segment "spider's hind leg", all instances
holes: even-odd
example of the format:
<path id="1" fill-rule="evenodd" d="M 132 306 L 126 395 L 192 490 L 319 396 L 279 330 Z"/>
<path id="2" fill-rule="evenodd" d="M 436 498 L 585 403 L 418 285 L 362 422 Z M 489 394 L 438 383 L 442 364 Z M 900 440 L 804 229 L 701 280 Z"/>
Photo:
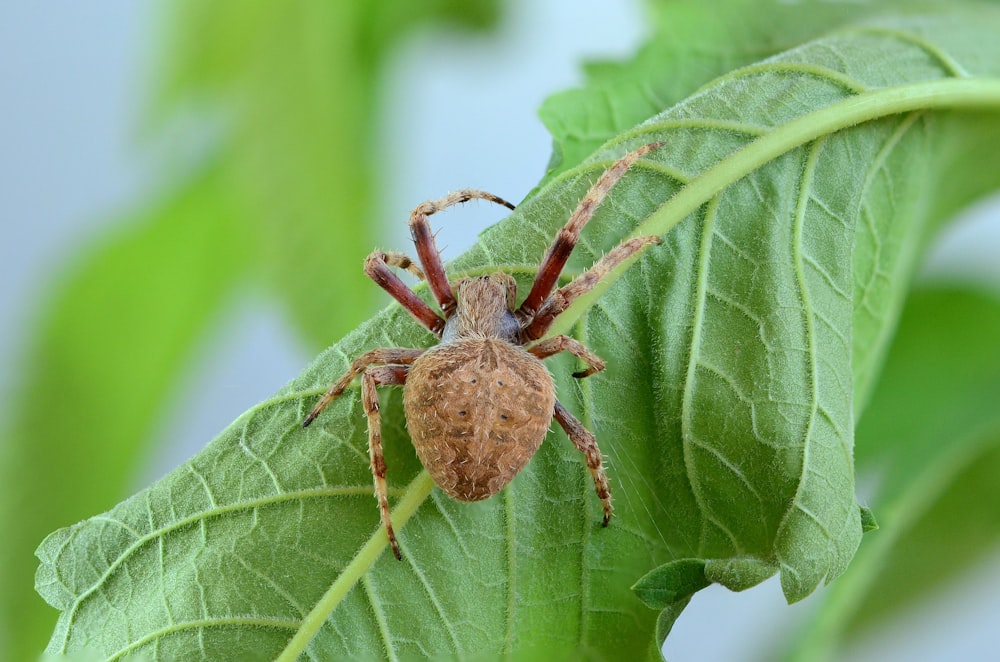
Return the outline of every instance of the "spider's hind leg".
<path id="1" fill-rule="evenodd" d="M 377 348 L 367 352 L 353 361 L 346 372 L 333 383 L 302 422 L 302 427 L 307 427 L 313 422 L 326 406 L 342 394 L 353 380 L 371 366 L 405 367 L 412 363 L 426 350 L 420 349 L 396 348 Z"/>
<path id="2" fill-rule="evenodd" d="M 602 525 L 607 527 L 613 511 L 609 485 L 603 466 L 602 456 L 594 435 L 557 400 L 554 407 L 554 416 L 576 448 L 584 455 L 586 463 L 594 482 L 596 492 L 602 503 L 603 513 Z"/>
<path id="3" fill-rule="evenodd" d="M 406 365 L 390 365 L 368 368 L 362 376 L 362 399 L 364 410 L 368 419 L 368 432 L 370 460 L 381 521 L 386 531 L 389 543 L 396 558 L 401 561 L 401 555 L 391 522 L 387 493 L 386 468 L 382 445 L 380 408 L 377 390 L 378 386 L 405 384 L 409 369 Z"/>

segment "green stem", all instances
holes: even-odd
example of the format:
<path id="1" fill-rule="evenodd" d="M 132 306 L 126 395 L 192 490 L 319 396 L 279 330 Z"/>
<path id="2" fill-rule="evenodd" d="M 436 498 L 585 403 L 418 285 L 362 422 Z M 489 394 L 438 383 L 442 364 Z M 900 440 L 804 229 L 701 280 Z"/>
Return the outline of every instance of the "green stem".
<path id="1" fill-rule="evenodd" d="M 804 115 L 775 128 L 692 179 L 635 229 L 626 239 L 646 235 L 662 236 L 727 187 L 779 156 L 819 138 L 865 122 L 900 113 L 936 109 L 967 109 L 1000 107 L 1000 80 L 991 78 L 963 78 L 938 80 L 883 88 L 861 93 Z M 566 333 L 576 322 L 630 266 L 637 254 L 606 277 L 590 292 L 576 300 L 557 320 L 550 329 L 549 335 Z M 634 132 L 624 135 L 625 139 L 658 130 L 657 125 L 642 125 Z"/>
<path id="2" fill-rule="evenodd" d="M 858 124 L 895 114 L 919 110 L 988 108 L 1000 106 L 1000 80 L 968 78 L 938 80 L 883 88 L 859 94 L 809 113 L 778 127 L 742 148 L 693 179 L 640 225 L 630 236 L 655 235 L 662 236 L 723 189 L 772 160 L 791 150 L 821 137 Z"/>
<path id="3" fill-rule="evenodd" d="M 850 569 L 831 586 L 810 625 L 800 631 L 784 655 L 785 662 L 826 662 L 834 659 L 844 640 L 845 633 L 863 604 L 877 584 L 880 572 L 899 539 L 906 534 L 945 492 L 958 474 L 979 456 L 988 440 L 995 438 L 995 433 L 981 432 L 972 435 L 979 443 L 952 439 L 951 443 L 956 450 L 941 457 L 932 465 L 926 467 L 911 480 L 907 488 L 875 505 L 881 527 L 876 535 L 866 537 L 851 563 Z"/>
<path id="4" fill-rule="evenodd" d="M 380 526 L 377 533 L 373 534 L 337 578 L 311 611 L 305 617 L 299 629 L 278 657 L 276 662 L 294 662 L 304 652 L 315 635 L 347 594 L 378 559 L 389 543 L 384 529 Z M 392 521 L 396 530 L 400 531 L 408 520 L 431 493 L 434 484 L 427 471 L 421 471 L 407 487 L 405 493 L 392 513 Z"/>

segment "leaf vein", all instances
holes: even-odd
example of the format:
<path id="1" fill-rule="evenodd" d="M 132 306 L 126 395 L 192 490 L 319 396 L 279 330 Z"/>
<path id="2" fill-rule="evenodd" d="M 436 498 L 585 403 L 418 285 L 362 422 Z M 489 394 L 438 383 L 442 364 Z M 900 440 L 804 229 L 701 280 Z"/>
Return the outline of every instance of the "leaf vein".
<path id="1" fill-rule="evenodd" d="M 902 42 L 918 47 L 933 59 L 937 61 L 939 65 L 948 75 L 959 78 L 968 78 L 971 74 L 957 61 L 937 46 L 911 32 L 882 26 L 856 26 L 846 32 L 852 34 L 867 34 L 890 37 Z"/>
<path id="2" fill-rule="evenodd" d="M 369 487 L 344 487 L 296 491 L 250 500 L 199 512 L 172 522 L 170 525 L 156 528 L 150 519 L 151 531 L 135 541 L 114 560 L 92 586 L 78 596 L 69 612 L 71 616 L 83 601 L 96 592 L 127 559 L 147 543 L 168 533 L 211 518 L 235 512 L 251 511 L 261 506 L 277 504 L 297 499 L 349 496 L 371 493 Z M 66 629 L 66 640 L 68 640 L 70 627 Z M 147 504 L 147 511 L 151 513 L 151 506 Z"/>
<path id="3" fill-rule="evenodd" d="M 787 510 L 778 527 L 778 538 L 781 539 L 794 509 L 804 510 L 802 503 L 802 494 L 806 484 L 806 475 L 810 467 L 810 450 L 814 442 L 813 431 L 819 405 L 818 400 L 818 373 L 815 331 L 813 323 L 813 306 L 804 272 L 803 251 L 803 231 L 808 197 L 819 156 L 827 138 L 820 138 L 813 142 L 808 152 L 800 180 L 798 201 L 796 206 L 793 225 L 793 248 L 795 275 L 803 312 L 802 321 L 807 342 L 807 351 L 809 359 L 808 380 L 810 407 L 806 429 L 802 437 L 801 468 L 792 502 L 792 507 Z"/>
<path id="4" fill-rule="evenodd" d="M 707 532 L 706 523 L 712 515 L 708 502 L 702 491 L 692 447 L 695 435 L 693 420 L 694 412 L 694 395 L 697 380 L 696 373 L 700 358 L 701 333 L 704 325 L 706 296 L 711 248 L 720 197 L 714 196 L 705 211 L 700 242 L 694 301 L 694 308 L 689 345 L 688 363 L 684 382 L 681 417 L 683 455 L 686 473 L 696 502 L 703 518 L 702 531 L 699 542 L 699 551 L 703 550 L 707 542 Z"/>
<path id="5" fill-rule="evenodd" d="M 416 557 L 412 555 L 408 555 L 406 559 L 427 595 L 452 643 L 453 649 L 460 657 L 463 653 L 462 646 L 453 625 L 447 616 L 440 600 L 427 579 L 426 575 L 422 568 L 416 563 Z"/>
<path id="6" fill-rule="evenodd" d="M 265 628 L 295 631 L 298 627 L 298 622 L 255 616 L 231 616 L 225 617 L 187 621 L 173 624 L 169 627 L 154 630 L 108 656 L 108 660 L 120 659 L 137 650 L 148 643 L 155 643 L 167 635 L 195 628 L 201 629 L 218 627 L 243 626 L 254 628 Z"/>
<path id="7" fill-rule="evenodd" d="M 361 578 L 361 584 L 365 595 L 372 609 L 372 612 L 375 618 L 386 655 L 391 660 L 398 660 L 392 641 L 391 635 L 382 604 L 375 591 L 373 585 L 373 581 L 371 573 L 365 573 Z"/>

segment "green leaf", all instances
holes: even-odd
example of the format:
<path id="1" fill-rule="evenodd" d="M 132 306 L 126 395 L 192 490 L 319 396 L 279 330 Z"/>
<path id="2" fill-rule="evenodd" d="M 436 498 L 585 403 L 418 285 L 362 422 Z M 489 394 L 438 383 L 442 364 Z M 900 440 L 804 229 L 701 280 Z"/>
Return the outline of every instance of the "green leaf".
<path id="1" fill-rule="evenodd" d="M 662 565 L 643 576 L 632 588 L 645 605 L 653 609 L 662 610 L 656 624 L 656 654 L 652 658 L 660 659 L 660 648 L 672 629 L 675 622 L 696 592 L 716 582 L 734 591 L 742 591 L 761 583 L 777 571 L 776 567 L 759 559 L 734 557 L 726 559 L 682 559 Z"/>
<path id="2" fill-rule="evenodd" d="M 645 605 L 654 609 L 664 609 L 682 600 L 686 602 L 696 592 L 708 586 L 712 583 L 706 576 L 706 559 L 681 559 L 660 566 L 641 578 L 632 588 Z M 766 576 L 774 574 L 772 569 Z"/>
<path id="3" fill-rule="evenodd" d="M 714 583 L 718 583 L 734 591 L 741 591 L 755 586 L 775 574 L 777 568 L 754 558 L 734 558 L 721 559 L 682 559 L 665 564 L 646 574 L 632 587 L 640 599 L 650 608 L 663 609 L 682 600 L 686 601 L 696 592 Z"/>
<path id="4" fill-rule="evenodd" d="M 5 544 L 0 545 L 0 590 L 4 626 L 8 629 L 4 659 L 33 659 L 51 631 L 52 613 L 34 596 L 32 551 L 52 528 L 107 508 L 126 494 L 145 448 L 136 441 L 148 438 L 187 355 L 247 267 L 238 214 L 219 174 L 210 171 L 193 181 L 171 200 L 141 212 L 96 244 L 68 269 L 49 303 L 25 361 L 28 378 L 12 406 L 13 419 L 4 430 L 0 483 L 4 485 L 0 522 Z"/>
<path id="5" fill-rule="evenodd" d="M 628 588 L 653 569 L 685 558 L 708 579 L 742 589 L 779 567 L 786 596 L 795 601 L 843 572 L 870 521 L 854 501 L 852 447 L 857 398 L 874 380 L 920 251 L 941 221 L 981 188 L 949 186 L 962 172 L 985 169 L 950 158 L 1000 136 L 1000 12 L 979 7 L 965 12 L 889 17 L 836 33 L 724 76 L 684 101 L 615 138 L 584 163 L 561 172 L 450 267 L 453 274 L 482 273 L 501 267 L 517 275 L 523 292 L 547 243 L 600 172 L 626 150 L 659 139 L 666 143 L 624 177 L 587 227 L 566 272 L 577 273 L 629 235 L 658 234 L 665 240 L 562 315 L 556 332 L 570 332 L 607 360 L 607 371 L 584 381 L 571 380 L 572 360 L 550 361 L 562 402 L 594 430 L 607 458 L 617 509 L 611 528 L 601 529 L 598 502 L 584 464 L 560 431 L 552 434 L 526 469 L 498 497 L 475 504 L 457 504 L 432 487 L 407 442 L 397 390 L 382 394 L 383 434 L 403 562 L 388 556 L 371 493 L 364 420 L 354 388 L 333 404 L 308 431 L 298 425 L 319 394 L 360 352 L 375 346 L 427 346 L 432 338 L 395 305 L 330 349 L 288 387 L 244 415 L 185 466 L 104 515 L 55 533 L 40 548 L 39 591 L 63 612 L 49 648 L 53 653 L 89 645 L 110 656 L 143 651 L 162 658 L 231 656 L 235 647 L 249 659 L 294 659 L 305 651 L 317 658 L 454 656 L 633 659 L 650 655 L 653 629 L 664 635 L 678 612 L 673 601 L 660 619 Z M 995 171 L 978 185 L 1000 186 Z M 967 108 L 989 109 L 991 115 L 957 112 Z"/>
<path id="6" fill-rule="evenodd" d="M 862 505 L 860 509 L 861 513 L 862 530 L 865 533 L 878 530 L 879 526 L 873 512 L 868 508 Z"/>
<path id="7" fill-rule="evenodd" d="M 821 610 L 803 632 L 789 658 L 807 660 L 834 659 L 839 639 L 870 631 L 903 606 L 907 607 L 994 549 L 1000 535 L 995 494 L 1000 468 L 1000 405 L 1000 296 L 965 286 L 938 286 L 918 289 L 908 302 L 881 379 L 858 430 L 858 467 L 879 477 L 879 488 L 871 503 L 879 514 L 882 529 L 862 546 L 849 572 L 829 590 Z"/>

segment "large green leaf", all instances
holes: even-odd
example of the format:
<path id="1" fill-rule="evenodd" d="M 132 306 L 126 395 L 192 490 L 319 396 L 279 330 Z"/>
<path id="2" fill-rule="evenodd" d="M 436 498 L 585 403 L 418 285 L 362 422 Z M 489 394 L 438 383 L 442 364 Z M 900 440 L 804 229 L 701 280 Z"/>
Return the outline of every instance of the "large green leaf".
<path id="1" fill-rule="evenodd" d="M 871 504 L 878 511 L 882 531 L 863 545 L 848 574 L 829 591 L 822 606 L 790 652 L 791 659 L 814 661 L 833 658 L 844 631 L 868 632 L 894 614 L 994 549 L 1000 534 L 1000 519 L 996 507 L 996 486 L 1000 477 L 1000 298 L 996 293 L 956 286 L 918 289 L 908 302 L 880 383 L 858 428 L 858 468 L 878 477 L 879 486 Z"/>
<path id="2" fill-rule="evenodd" d="M 385 447 L 403 563 L 381 553 L 386 543 L 371 496 L 364 420 L 353 389 L 306 431 L 298 424 L 324 386 L 364 349 L 380 345 L 425 346 L 431 337 L 394 306 L 326 352 L 288 387 L 244 415 L 182 468 L 100 517 L 54 533 L 40 548 L 39 591 L 63 613 L 48 650 L 55 652 L 91 647 L 107 657 L 140 651 L 159 657 L 295 658 L 306 651 L 315 658 L 455 656 L 632 658 L 651 653 L 654 626 L 662 635 L 700 581 L 697 571 L 738 591 L 779 570 L 787 598 L 795 600 L 842 573 L 859 543 L 863 522 L 854 498 L 852 446 L 856 399 L 873 381 L 921 248 L 944 217 L 986 186 L 1000 186 L 998 173 L 961 188 L 954 183 L 976 167 L 952 159 L 1000 137 L 1000 12 L 979 7 L 965 12 L 888 17 L 849 28 L 722 77 L 684 101 L 612 140 L 583 164 L 563 171 L 451 266 L 458 273 L 481 273 L 501 266 L 527 283 L 546 244 L 599 173 L 624 150 L 658 139 L 667 143 L 624 178 L 585 231 L 568 272 L 577 272 L 628 235 L 655 233 L 665 241 L 562 316 L 557 332 L 571 332 L 608 360 L 606 373 L 575 383 L 570 360 L 551 361 L 562 401 L 596 432 L 608 459 L 618 511 L 610 529 L 599 528 L 599 506 L 581 458 L 556 431 L 525 470 L 499 497 L 473 505 L 455 503 L 433 488 L 406 441 L 398 392 L 383 394 Z M 994 114 L 977 116 L 952 110 L 981 107 Z M 666 609 L 661 621 L 639 598 Z"/>

